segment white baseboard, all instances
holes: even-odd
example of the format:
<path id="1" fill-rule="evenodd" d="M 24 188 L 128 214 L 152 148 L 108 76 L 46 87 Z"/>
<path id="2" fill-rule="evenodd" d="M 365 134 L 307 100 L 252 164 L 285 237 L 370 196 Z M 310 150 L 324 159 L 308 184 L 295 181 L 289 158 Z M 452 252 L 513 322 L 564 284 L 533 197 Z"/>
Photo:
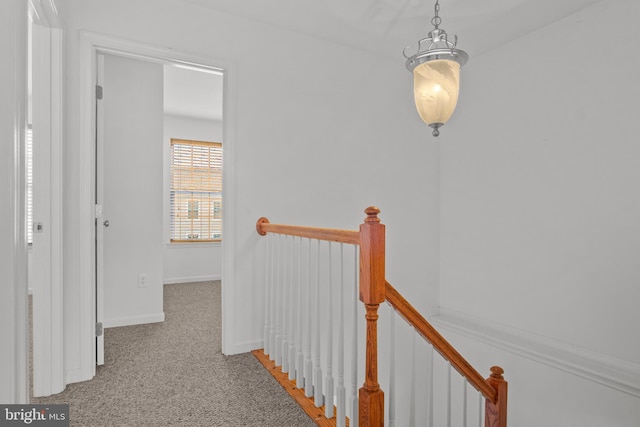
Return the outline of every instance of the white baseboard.
<path id="1" fill-rule="evenodd" d="M 167 284 L 188 283 L 193 282 L 211 281 L 216 280 L 221 280 L 223 276 L 219 275 L 209 275 L 207 276 L 193 276 L 189 277 L 169 278 L 165 278 L 163 283 L 166 285 Z"/>
<path id="2" fill-rule="evenodd" d="M 65 372 L 65 385 L 91 380 L 93 377 L 93 375 L 85 370 L 81 369 L 72 369 L 74 370 L 69 370 Z"/>
<path id="3" fill-rule="evenodd" d="M 640 398 L 640 364 L 630 362 L 582 348 L 507 326 L 498 324 L 441 307 L 434 316 L 430 319 L 434 326 L 450 330 L 480 342 L 491 345 L 529 359 L 561 370 Z"/>
<path id="4" fill-rule="evenodd" d="M 116 318 L 108 319 L 104 319 L 103 323 L 103 327 L 106 328 L 136 325 L 142 324 L 164 322 L 165 318 L 164 312 L 153 314 L 138 316 Z"/>

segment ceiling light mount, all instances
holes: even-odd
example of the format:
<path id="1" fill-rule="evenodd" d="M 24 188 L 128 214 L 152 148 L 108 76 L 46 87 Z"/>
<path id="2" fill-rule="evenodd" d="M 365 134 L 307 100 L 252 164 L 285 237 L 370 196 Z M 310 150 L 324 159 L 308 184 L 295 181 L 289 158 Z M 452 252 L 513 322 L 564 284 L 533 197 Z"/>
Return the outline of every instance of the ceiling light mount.
<path id="1" fill-rule="evenodd" d="M 433 17 L 430 22 L 434 27 L 428 36 L 418 41 L 418 47 L 417 52 L 410 56 L 406 53 L 409 47 L 404 48 L 403 54 L 407 59 L 405 64 L 407 69 L 414 74 L 414 97 L 417 109 L 423 121 L 434 129 L 433 136 L 439 136 L 439 128 L 445 124 L 452 114 L 457 103 L 459 88 L 459 75 L 461 67 L 467 63 L 469 57 L 467 53 L 457 48 L 457 35 L 454 35 L 453 41 L 450 40 L 445 30 L 440 28 L 442 20 L 439 15 L 440 6 L 438 0 L 436 0 Z"/>

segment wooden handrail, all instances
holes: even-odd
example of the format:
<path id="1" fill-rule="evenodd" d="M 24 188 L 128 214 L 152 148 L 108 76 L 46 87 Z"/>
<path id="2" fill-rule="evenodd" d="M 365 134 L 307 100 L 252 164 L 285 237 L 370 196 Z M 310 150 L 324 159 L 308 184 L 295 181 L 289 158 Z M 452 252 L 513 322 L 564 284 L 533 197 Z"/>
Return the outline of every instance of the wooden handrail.
<path id="1" fill-rule="evenodd" d="M 275 224 L 270 224 L 267 218 L 262 217 L 257 221 L 256 228 L 258 233 L 263 236 L 270 232 L 274 233 L 314 239 L 326 241 L 330 241 L 358 245 L 360 242 L 360 233 L 357 231 L 310 227 Z"/>
<path id="2" fill-rule="evenodd" d="M 496 403 L 497 395 L 496 389 L 475 370 L 457 351 L 391 284 L 386 282 L 386 299 L 407 322 L 414 327 L 420 335 L 433 345 L 434 349 L 450 362 L 453 367 L 463 376 L 467 379 L 472 386 L 482 393 L 484 397 L 494 403 Z"/>

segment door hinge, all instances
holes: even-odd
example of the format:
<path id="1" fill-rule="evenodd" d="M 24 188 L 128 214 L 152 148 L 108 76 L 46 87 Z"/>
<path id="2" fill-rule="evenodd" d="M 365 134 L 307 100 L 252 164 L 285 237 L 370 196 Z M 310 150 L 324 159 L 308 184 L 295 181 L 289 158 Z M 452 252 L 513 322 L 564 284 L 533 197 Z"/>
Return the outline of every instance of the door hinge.
<path id="1" fill-rule="evenodd" d="M 96 85 L 96 99 L 101 100 L 103 97 L 103 87 L 100 85 Z"/>
<path id="2" fill-rule="evenodd" d="M 103 334 L 103 326 L 102 322 L 97 322 L 95 326 L 95 332 L 97 337 L 102 336 Z"/>

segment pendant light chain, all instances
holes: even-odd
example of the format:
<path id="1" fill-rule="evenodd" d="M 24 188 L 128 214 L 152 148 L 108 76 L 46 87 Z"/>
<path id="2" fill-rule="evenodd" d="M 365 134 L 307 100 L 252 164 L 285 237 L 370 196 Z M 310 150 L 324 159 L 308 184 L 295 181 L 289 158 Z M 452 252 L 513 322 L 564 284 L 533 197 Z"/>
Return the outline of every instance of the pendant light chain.
<path id="1" fill-rule="evenodd" d="M 431 24 L 434 25 L 435 30 L 438 30 L 442 20 L 439 16 L 440 5 L 439 4 L 439 0 L 436 0 L 436 2 L 434 8 L 434 16 L 431 20 Z"/>

